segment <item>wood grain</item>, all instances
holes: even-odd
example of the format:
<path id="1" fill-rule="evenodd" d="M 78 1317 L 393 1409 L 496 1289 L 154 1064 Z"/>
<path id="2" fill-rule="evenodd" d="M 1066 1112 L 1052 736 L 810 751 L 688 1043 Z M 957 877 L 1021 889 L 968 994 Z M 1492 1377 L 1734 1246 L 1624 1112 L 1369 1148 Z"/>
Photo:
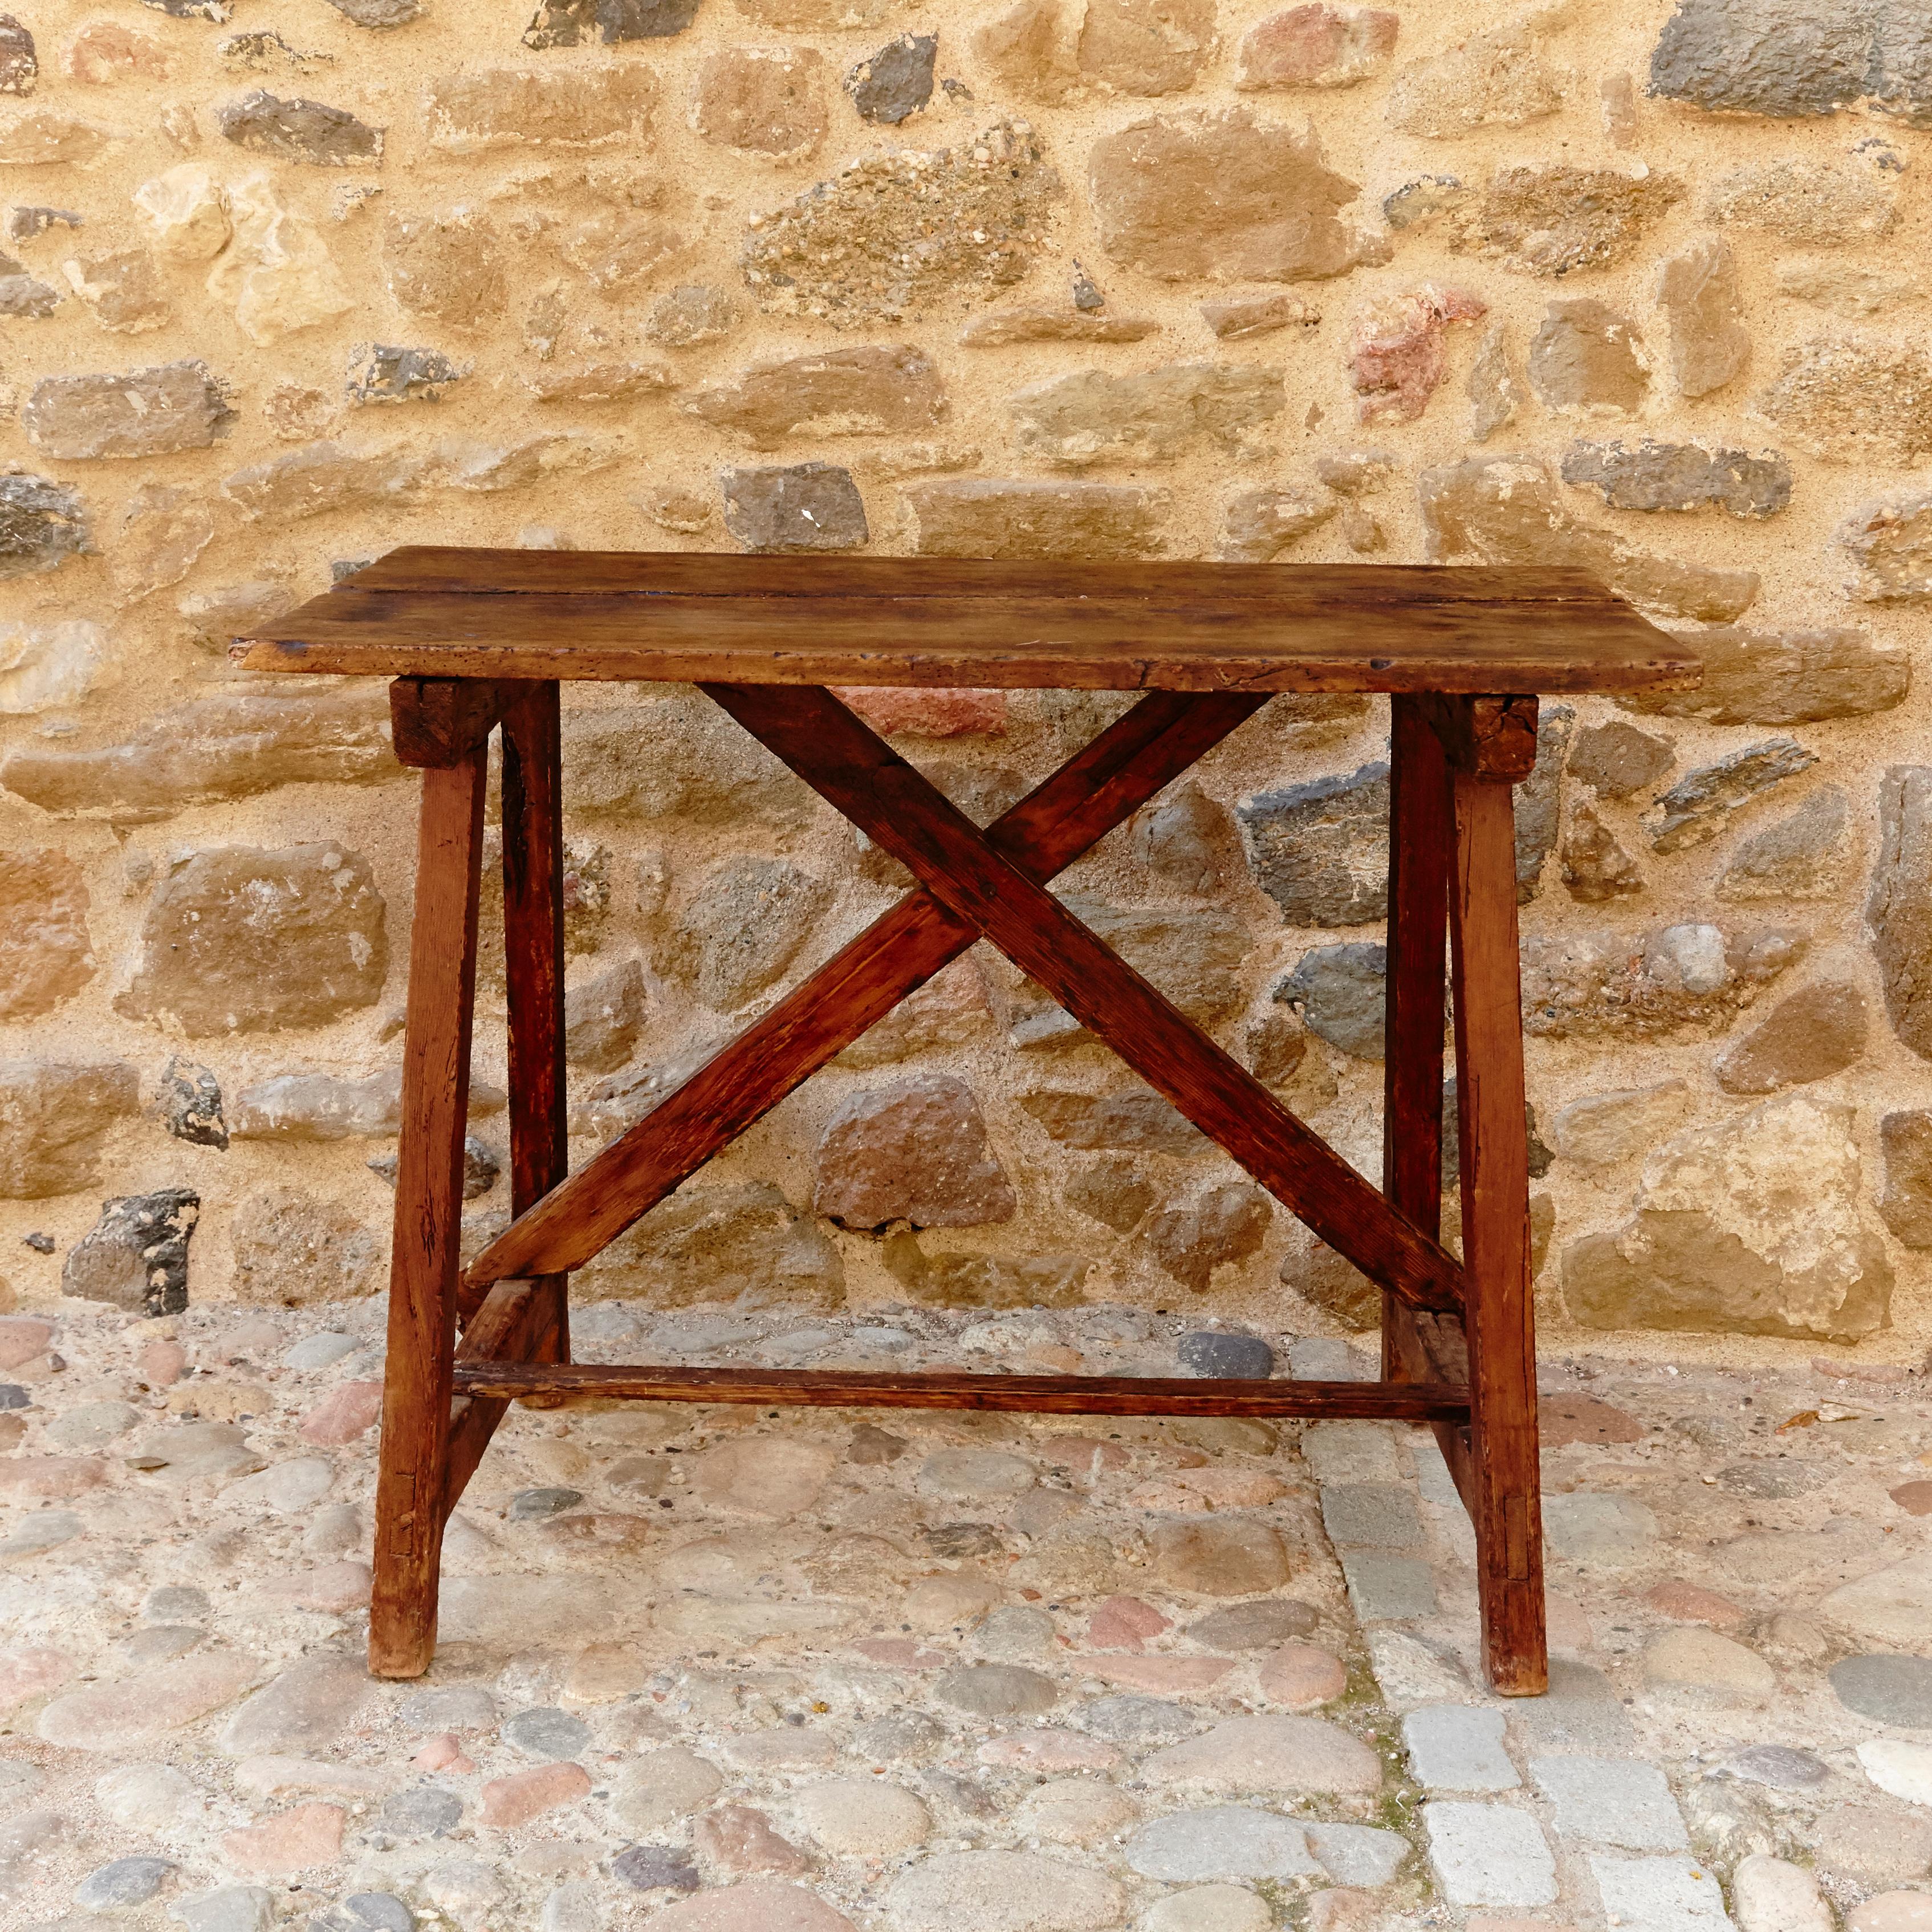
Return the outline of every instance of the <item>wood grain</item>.
<path id="1" fill-rule="evenodd" d="M 1468 774 L 1454 778 L 1456 848 L 1450 919 L 1456 1032 L 1465 1300 L 1462 1310 L 1469 1366 L 1471 1455 L 1466 1492 L 1475 1529 L 1485 1667 L 1492 1687 L 1502 1696 L 1540 1696 L 1547 1687 L 1534 1318 L 1511 788 Z"/>
<path id="2" fill-rule="evenodd" d="M 487 738 L 500 715 L 503 694 L 494 683 L 464 679 L 408 676 L 394 678 L 389 688 L 393 748 L 399 763 L 413 767 L 436 768 L 454 766 Z"/>
<path id="3" fill-rule="evenodd" d="M 514 1360 L 548 1364 L 556 1362 L 554 1326 L 556 1310 L 555 1299 L 537 1282 L 507 1280 L 497 1283 L 465 1330 L 454 1352 L 458 1368 L 466 1360 Z M 508 1406 L 504 1400 L 458 1394 L 452 1403 L 443 1511 L 446 1519 L 466 1488 Z"/>
<path id="4" fill-rule="evenodd" d="M 812 786 L 916 875 L 938 900 L 977 928 L 1317 1233 L 1370 1278 L 1416 1306 L 1458 1306 L 1460 1268 L 1451 1256 L 1390 1208 L 1381 1194 L 1045 890 L 988 844 L 968 819 L 827 692 L 751 686 L 705 686 L 707 693 Z"/>
<path id="5" fill-rule="evenodd" d="M 400 1136 L 392 1259 L 368 1655 L 374 1675 L 406 1678 L 422 1675 L 434 1654 L 436 1594 L 447 1476 L 460 1218 L 469 1084 L 486 758 L 480 744 L 456 765 L 424 772 L 402 1081 Z"/>
<path id="6" fill-rule="evenodd" d="M 1455 772 L 1514 783 L 1528 778 L 1537 755 L 1539 703 L 1537 696 L 1483 694 L 1466 699 L 1425 693 L 1415 699 L 1442 746 L 1450 769 Z"/>
<path id="7" fill-rule="evenodd" d="M 516 1221 L 470 1264 L 461 1292 L 466 1313 L 497 1277 L 578 1268 L 980 937 L 976 928 L 946 910 L 927 892 L 916 890 L 782 999 L 639 1122 Z M 1156 692 L 1143 699 L 986 830 L 987 840 L 1031 876 L 1045 881 L 1078 857 L 1267 702 L 1264 694 L 1187 695 Z"/>
<path id="8" fill-rule="evenodd" d="M 1454 1419 L 1468 1412 L 1465 1390 L 1432 1384 L 1158 1378 L 1004 1376 L 938 1372 L 909 1374 L 753 1369 L 546 1365 L 465 1360 L 457 1371 L 457 1386 L 466 1394 L 496 1400 L 531 1394 L 571 1397 L 753 1404 L 970 1409 L 1040 1413 Z"/>

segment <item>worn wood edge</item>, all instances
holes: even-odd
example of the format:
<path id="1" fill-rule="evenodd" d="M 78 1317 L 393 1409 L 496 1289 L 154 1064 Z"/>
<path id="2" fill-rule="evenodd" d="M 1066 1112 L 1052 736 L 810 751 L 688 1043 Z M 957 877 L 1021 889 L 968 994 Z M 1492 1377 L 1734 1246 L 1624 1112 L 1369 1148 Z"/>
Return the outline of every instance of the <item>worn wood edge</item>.
<path id="1" fill-rule="evenodd" d="M 508 694 L 492 681 L 441 676 L 394 677 L 389 687 L 392 745 L 398 762 L 411 767 L 446 769 L 458 765 L 488 737 L 503 714 Z"/>
<path id="2" fill-rule="evenodd" d="M 856 1372 L 578 1364 L 476 1359 L 465 1354 L 454 1371 L 459 1393 L 492 1401 L 532 1395 L 656 1401 L 829 1406 L 958 1408 L 1040 1413 L 1361 1418 L 1424 1420 L 1456 1420 L 1468 1414 L 1466 1390 L 1442 1384 L 1084 1376 L 1028 1376 L 943 1372 L 913 1375 Z"/>
<path id="3" fill-rule="evenodd" d="M 1412 700 L 1439 742 L 1450 771 L 1484 779 L 1516 783 L 1528 778 L 1536 759 L 1539 706 L 1535 694 L 1417 693 Z"/>

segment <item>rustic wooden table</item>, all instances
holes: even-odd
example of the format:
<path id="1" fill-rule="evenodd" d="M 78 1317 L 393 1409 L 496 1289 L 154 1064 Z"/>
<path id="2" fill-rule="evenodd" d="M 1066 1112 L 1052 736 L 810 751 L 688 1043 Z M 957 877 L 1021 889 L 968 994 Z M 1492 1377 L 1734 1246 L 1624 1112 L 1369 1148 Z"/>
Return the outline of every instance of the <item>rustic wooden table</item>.
<path id="1" fill-rule="evenodd" d="M 1585 573 L 1561 569 L 842 560 L 409 548 L 392 552 L 238 647 L 249 669 L 390 677 L 397 755 L 423 770 L 369 1654 L 379 1676 L 419 1676 L 433 1658 L 442 1528 L 510 1400 L 523 1396 L 1148 1414 L 1398 1418 L 1432 1424 L 1475 1527 L 1485 1667 L 1498 1692 L 1533 1696 L 1546 1684 L 1512 794 L 1534 758 L 1538 694 L 1694 685 L 1697 661 Z M 983 936 L 1034 978 L 1384 1293 L 1382 1379 L 1372 1383 L 615 1367 L 570 1362 L 566 1278 L 940 968 Z M 568 1172 L 564 1072 L 560 681 L 670 680 L 696 685 L 916 878 L 920 885 L 574 1174 Z M 1052 896 L 1046 884 L 1280 692 L 1385 692 L 1393 697 L 1384 1178 L 1379 1192 Z M 991 826 L 978 829 L 826 688 L 891 685 L 1139 690 L 1148 694 Z M 488 736 L 500 726 L 513 1222 L 464 1270 L 458 1257 Z M 1454 1015 L 1463 1258 L 1440 1245 L 1444 941 Z"/>

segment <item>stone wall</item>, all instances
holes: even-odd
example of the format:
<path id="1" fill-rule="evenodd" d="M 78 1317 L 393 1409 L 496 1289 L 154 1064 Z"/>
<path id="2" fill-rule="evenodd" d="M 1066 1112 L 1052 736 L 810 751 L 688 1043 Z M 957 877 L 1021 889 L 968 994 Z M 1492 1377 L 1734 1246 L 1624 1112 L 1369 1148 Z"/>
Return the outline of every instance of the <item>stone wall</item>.
<path id="1" fill-rule="evenodd" d="M 1932 50 L 1907 0 L 1578 0 L 1516 16 L 1442 0 L 1388 10 L 1250 0 L 945 0 L 909 18 L 878 0 L 33 0 L 0 24 L 0 1271 L 23 1304 L 70 1292 L 160 1311 L 187 1296 L 284 1302 L 376 1292 L 386 1252 L 414 785 L 389 755 L 382 690 L 242 677 L 224 641 L 400 541 L 971 555 L 1576 561 L 1708 653 L 1704 690 L 1628 712 L 1593 700 L 1549 709 L 1519 839 L 1546 1335 L 1670 1352 L 1851 1344 L 1882 1363 L 1924 1347 L 1932 1204 L 1932 764 L 1909 672 L 1932 592 L 1932 353 L 1924 318 Z M 1002 962 L 974 954 L 868 1036 L 584 1275 L 586 1292 L 1010 1306 L 1112 1298 L 1333 1334 L 1360 1320 L 1363 1287 Z M 573 1120 L 578 1157 L 644 1112 L 684 1066 L 890 902 L 895 871 L 692 692 L 577 688 L 570 693 Z M 1377 1166 L 1384 709 L 1284 698 L 1066 880 L 1085 914 L 1354 1160 Z M 982 819 L 1106 721 L 1112 699 L 875 692 L 854 701 Z M 478 1230 L 502 1215 L 501 958 L 487 961 L 472 1179 Z"/>

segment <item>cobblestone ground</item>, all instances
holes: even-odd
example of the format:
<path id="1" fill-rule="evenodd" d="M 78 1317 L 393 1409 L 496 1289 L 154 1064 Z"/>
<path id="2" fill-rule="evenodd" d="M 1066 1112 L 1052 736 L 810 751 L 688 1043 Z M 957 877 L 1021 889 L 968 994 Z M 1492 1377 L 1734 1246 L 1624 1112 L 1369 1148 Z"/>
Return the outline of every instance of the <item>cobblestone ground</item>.
<path id="1" fill-rule="evenodd" d="M 1797 1359 L 1782 1380 L 1570 1360 L 1546 1367 L 1554 1685 L 1548 1699 L 1504 1704 L 1477 1688 L 1471 1538 L 1430 1439 L 1406 1428 L 652 1408 L 512 1412 L 451 1528 L 438 1660 L 420 1684 L 376 1684 L 362 1670 L 381 1311 L 369 1303 L 274 1316 L 222 1307 L 135 1324 L 92 1307 L 1 1321 L 0 1924 L 223 1931 L 661 1927 L 662 1932 L 1245 1932 L 1555 1926 L 1878 1932 L 1932 1924 L 1932 1408 L 1916 1382 L 1844 1381 Z M 1253 1367 L 1260 1344 L 1124 1310 L 814 1322 L 701 1310 L 657 1318 L 607 1302 L 578 1312 L 584 1358 L 901 1366 L 956 1361 L 1131 1373 Z M 1366 1372 L 1340 1342 L 1274 1338 L 1280 1366 L 1306 1373 Z"/>

